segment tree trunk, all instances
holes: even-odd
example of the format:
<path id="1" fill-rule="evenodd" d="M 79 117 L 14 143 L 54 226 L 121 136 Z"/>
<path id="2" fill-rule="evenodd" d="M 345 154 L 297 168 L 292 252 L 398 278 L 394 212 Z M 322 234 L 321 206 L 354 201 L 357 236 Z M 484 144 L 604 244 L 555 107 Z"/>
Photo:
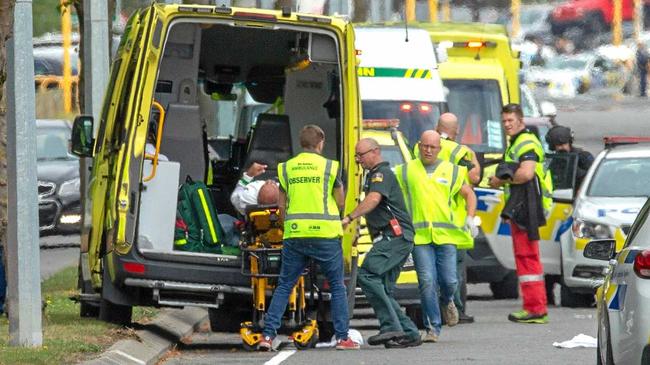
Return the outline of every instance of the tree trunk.
<path id="1" fill-rule="evenodd" d="M 8 205 L 7 200 L 8 196 L 7 187 L 7 146 L 6 123 L 6 113 L 7 109 L 6 90 L 5 82 L 7 78 L 7 69 L 6 46 L 7 41 L 12 37 L 14 5 L 15 0 L 4 0 L 0 2 L 0 241 L 1 245 L 5 245 L 6 241 L 7 215 L 7 211 Z"/>

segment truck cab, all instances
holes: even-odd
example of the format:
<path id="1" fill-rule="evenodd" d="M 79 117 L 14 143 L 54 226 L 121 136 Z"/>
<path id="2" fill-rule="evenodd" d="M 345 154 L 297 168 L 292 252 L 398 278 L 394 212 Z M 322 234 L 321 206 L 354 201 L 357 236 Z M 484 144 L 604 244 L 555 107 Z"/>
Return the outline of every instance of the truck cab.
<path id="1" fill-rule="evenodd" d="M 179 307 L 194 306 L 209 308 L 213 330 L 232 329 L 227 323 L 239 323 L 252 309 L 251 278 L 242 275 L 242 258 L 236 254 L 175 251 L 173 242 L 178 188 L 188 178 L 206 183 L 217 213 L 236 215 L 229 198 L 244 169 L 254 161 L 267 163 L 268 178 L 273 178 L 278 163 L 288 159 L 299 152 L 298 132 L 306 124 L 318 124 L 326 133 L 324 156 L 340 162 L 346 193 L 346 214 L 354 207 L 360 192 L 361 173 L 353 157 L 361 127 L 355 63 L 354 32 L 345 20 L 283 11 L 192 5 L 169 5 L 155 4 L 135 12 L 128 22 L 114 62 L 100 119 L 80 115 L 75 121 L 72 133 L 72 151 L 80 157 L 93 158 L 88 193 L 82 200 L 92 214 L 84 218 L 85 230 L 79 263 L 82 315 L 95 315 L 112 322 L 129 324 L 133 306 Z M 241 115 L 244 107 L 261 104 L 277 105 L 263 113 L 257 110 L 254 126 L 240 124 L 251 119 Z M 356 236 L 356 227 L 348 227 L 343 236 L 344 254 L 349 271 L 352 243 Z M 155 153 L 144 153 L 149 144 L 154 146 Z M 256 102 L 245 100 L 244 91 Z"/>

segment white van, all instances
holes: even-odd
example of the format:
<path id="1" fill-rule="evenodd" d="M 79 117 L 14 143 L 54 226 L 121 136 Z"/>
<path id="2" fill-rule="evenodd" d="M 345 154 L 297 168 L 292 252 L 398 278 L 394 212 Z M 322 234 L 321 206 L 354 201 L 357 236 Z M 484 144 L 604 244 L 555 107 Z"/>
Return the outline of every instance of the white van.
<path id="1" fill-rule="evenodd" d="M 360 62 L 358 70 L 363 119 L 400 119 L 399 128 L 412 146 L 419 138 L 420 134 L 425 130 L 434 128 L 441 113 L 447 112 L 447 108 L 443 86 L 437 70 L 437 58 L 428 32 L 420 29 L 408 29 L 393 27 L 357 27 L 355 31 L 356 39 L 355 44 Z"/>

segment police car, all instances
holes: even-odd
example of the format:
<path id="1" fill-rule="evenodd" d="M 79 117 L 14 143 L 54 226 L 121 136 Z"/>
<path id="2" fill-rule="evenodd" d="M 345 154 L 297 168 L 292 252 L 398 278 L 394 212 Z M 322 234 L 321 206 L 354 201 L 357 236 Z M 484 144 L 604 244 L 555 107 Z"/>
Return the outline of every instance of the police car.
<path id="1" fill-rule="evenodd" d="M 598 288 L 596 295 L 598 326 L 597 364 L 650 364 L 650 222 L 648 218 L 650 211 L 650 202 L 646 202 L 630 229 L 623 248 L 617 254 L 616 247 L 617 243 L 615 239 L 593 240 L 585 246 L 584 255 L 587 260 L 609 263 L 603 285 Z"/>
<path id="2" fill-rule="evenodd" d="M 622 247 L 631 225 L 650 193 L 650 144 L 620 145 L 640 141 L 639 138 L 619 137 L 607 137 L 606 142 L 606 149 L 599 154 L 584 179 L 583 184 L 575 199 L 573 214 L 565 226 L 572 225 L 560 237 L 563 284 L 561 290 L 561 305 L 571 307 L 589 305 L 593 300 L 594 289 L 603 282 L 606 263 L 584 257 L 583 251 L 590 240 L 597 239 L 614 239 L 617 244 L 617 253 Z"/>

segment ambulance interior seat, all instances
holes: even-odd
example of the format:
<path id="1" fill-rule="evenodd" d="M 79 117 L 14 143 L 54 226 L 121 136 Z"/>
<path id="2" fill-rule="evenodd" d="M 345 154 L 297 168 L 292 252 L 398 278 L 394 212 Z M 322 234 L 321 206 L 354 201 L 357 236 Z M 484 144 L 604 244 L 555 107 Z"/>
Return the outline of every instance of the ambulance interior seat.
<path id="1" fill-rule="evenodd" d="M 277 163 L 286 161 L 292 157 L 292 143 L 289 119 L 287 115 L 268 114 L 264 113 L 258 115 L 257 120 L 252 132 L 248 148 L 246 162 L 243 169 L 246 169 L 254 162 L 262 163 L 267 165 L 266 172 L 258 177 L 258 179 L 272 179 L 277 177 Z"/>
<path id="2" fill-rule="evenodd" d="M 180 163 L 179 185 L 183 183 L 188 175 L 195 181 L 204 181 L 207 164 L 207 149 L 198 105 L 191 105 L 170 103 L 167 110 L 161 146 L 161 153 L 168 157 L 169 161 L 176 161 Z"/>

